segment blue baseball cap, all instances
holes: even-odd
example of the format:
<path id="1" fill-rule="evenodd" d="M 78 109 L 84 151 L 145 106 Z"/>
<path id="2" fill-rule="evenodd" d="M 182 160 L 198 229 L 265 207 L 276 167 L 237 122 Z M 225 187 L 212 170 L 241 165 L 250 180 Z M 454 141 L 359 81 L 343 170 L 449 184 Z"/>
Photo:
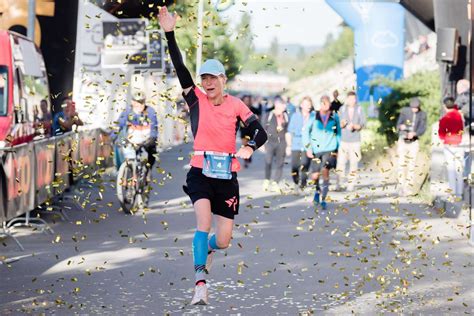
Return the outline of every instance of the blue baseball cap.
<path id="1" fill-rule="evenodd" d="M 208 74 L 216 76 L 223 75 L 225 76 L 225 69 L 221 62 L 215 59 L 209 59 L 204 62 L 204 63 L 200 68 L 199 72 L 199 76 L 201 76 L 205 74 Z"/>

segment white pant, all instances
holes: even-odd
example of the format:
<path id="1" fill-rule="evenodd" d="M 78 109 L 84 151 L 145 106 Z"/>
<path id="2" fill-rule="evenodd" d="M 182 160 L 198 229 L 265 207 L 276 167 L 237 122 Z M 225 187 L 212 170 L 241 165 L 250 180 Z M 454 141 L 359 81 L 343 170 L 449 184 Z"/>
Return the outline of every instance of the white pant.
<path id="1" fill-rule="evenodd" d="M 415 170 L 417 165 L 416 160 L 419 149 L 419 141 L 414 141 L 407 144 L 403 139 L 399 139 L 398 144 L 397 150 L 398 158 L 398 182 L 400 187 L 404 190 L 409 192 L 413 191 Z"/>
<path id="2" fill-rule="evenodd" d="M 464 150 L 462 147 L 453 145 L 444 145 L 444 154 L 446 162 L 447 168 L 448 180 L 449 186 L 451 193 L 457 196 L 462 196 L 463 190 L 463 180 Z"/>
<path id="3" fill-rule="evenodd" d="M 341 142 L 338 151 L 337 163 L 337 167 L 338 181 L 343 183 L 346 176 L 346 167 L 348 161 L 349 163 L 349 173 L 348 178 L 349 186 L 354 186 L 357 178 L 358 163 L 361 159 L 361 142 Z"/>

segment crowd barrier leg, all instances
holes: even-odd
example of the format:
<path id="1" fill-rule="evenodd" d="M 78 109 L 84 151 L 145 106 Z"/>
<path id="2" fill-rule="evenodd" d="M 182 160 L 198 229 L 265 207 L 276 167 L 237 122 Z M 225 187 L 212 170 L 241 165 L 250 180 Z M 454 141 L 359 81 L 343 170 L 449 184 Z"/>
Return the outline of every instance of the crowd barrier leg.
<path id="1" fill-rule="evenodd" d="M 24 248 L 17 238 L 13 236 L 14 235 L 10 233 L 9 228 L 6 223 L 4 220 L 0 228 L 0 237 L 9 237 L 13 239 L 16 243 L 22 252 L 23 251 L 25 250 Z"/>
<path id="2" fill-rule="evenodd" d="M 49 212 L 53 212 L 59 216 L 62 221 L 70 221 L 70 219 L 67 215 L 63 208 L 60 207 L 54 204 L 53 204 L 45 207 L 48 213 Z M 40 208 L 39 208 L 40 210 L 42 209 Z"/>
<path id="3" fill-rule="evenodd" d="M 51 234 L 55 234 L 52 228 L 50 227 L 46 221 L 40 218 L 31 218 L 30 215 L 31 211 L 29 211 L 25 213 L 25 217 L 23 218 L 17 217 L 8 222 L 7 227 L 7 228 L 16 227 L 30 227 L 39 228 L 41 232 L 49 231 Z"/>

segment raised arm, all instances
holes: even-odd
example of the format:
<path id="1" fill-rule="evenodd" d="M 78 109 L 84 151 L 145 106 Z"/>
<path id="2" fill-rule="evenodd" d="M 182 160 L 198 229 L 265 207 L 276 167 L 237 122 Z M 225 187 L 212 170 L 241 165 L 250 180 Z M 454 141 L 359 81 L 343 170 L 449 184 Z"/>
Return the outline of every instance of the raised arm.
<path id="1" fill-rule="evenodd" d="M 194 87 L 194 83 L 191 75 L 189 71 L 184 64 L 183 59 L 177 44 L 174 33 L 174 29 L 176 24 L 177 19 L 177 15 L 173 15 L 169 13 L 165 6 L 160 9 L 159 14 L 159 21 L 161 28 L 165 31 L 165 35 L 168 42 L 168 47 L 173 65 L 176 71 L 180 84 L 184 91 L 184 93 L 186 96 L 193 87 Z"/>

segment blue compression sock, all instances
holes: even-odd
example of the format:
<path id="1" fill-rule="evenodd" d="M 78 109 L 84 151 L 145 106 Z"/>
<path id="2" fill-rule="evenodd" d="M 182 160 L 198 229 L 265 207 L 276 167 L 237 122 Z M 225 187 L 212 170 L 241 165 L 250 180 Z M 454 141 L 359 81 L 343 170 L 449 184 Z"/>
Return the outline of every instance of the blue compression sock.
<path id="1" fill-rule="evenodd" d="M 206 271 L 205 268 L 208 252 L 208 232 L 196 231 L 194 236 L 193 243 L 193 254 L 196 282 L 203 281 L 205 282 Z"/>
<path id="2" fill-rule="evenodd" d="M 209 242 L 209 248 L 213 249 L 212 250 L 212 251 L 220 249 L 217 244 L 216 237 L 215 233 L 210 239 Z"/>

